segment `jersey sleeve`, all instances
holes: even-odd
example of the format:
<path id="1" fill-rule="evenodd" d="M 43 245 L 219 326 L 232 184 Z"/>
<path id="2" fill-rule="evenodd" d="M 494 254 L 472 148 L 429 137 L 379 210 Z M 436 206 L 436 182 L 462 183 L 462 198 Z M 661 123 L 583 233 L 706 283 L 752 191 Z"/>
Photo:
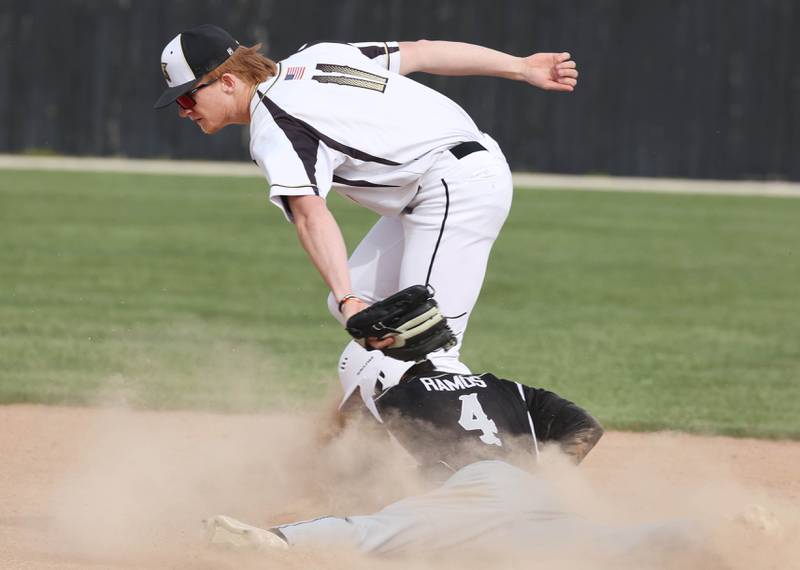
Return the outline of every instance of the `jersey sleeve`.
<path id="1" fill-rule="evenodd" d="M 270 185 L 270 201 L 281 209 L 288 220 L 293 223 L 293 217 L 288 204 L 288 196 L 315 195 L 325 198 L 331 188 L 336 159 L 335 153 L 323 143 L 315 133 L 292 122 L 290 118 L 277 118 L 274 123 L 261 129 L 252 142 L 252 157 L 267 179 Z"/>
<path id="2" fill-rule="evenodd" d="M 565 439 L 575 432 L 588 427 L 592 427 L 599 424 L 589 413 L 569 400 L 565 399 L 554 393 L 544 389 L 531 387 L 523 385 L 527 407 L 532 417 L 537 436 L 542 441 Z"/>
<path id="3" fill-rule="evenodd" d="M 580 461 L 593 447 L 603 434 L 603 429 L 599 422 L 584 409 L 570 401 L 550 391 L 523 385 L 527 407 L 532 419 L 538 441 L 557 443 L 568 453 Z"/>
<path id="4" fill-rule="evenodd" d="M 399 43 L 395 41 L 387 42 L 362 42 L 349 44 L 361 51 L 364 56 L 372 60 L 384 68 L 395 73 L 400 73 L 400 52 Z"/>

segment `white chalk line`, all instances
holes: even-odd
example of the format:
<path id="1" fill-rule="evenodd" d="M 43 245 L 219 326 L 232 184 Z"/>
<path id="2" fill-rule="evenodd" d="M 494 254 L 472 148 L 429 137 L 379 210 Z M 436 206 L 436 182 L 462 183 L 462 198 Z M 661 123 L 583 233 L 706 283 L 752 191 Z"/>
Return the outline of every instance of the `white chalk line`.
<path id="1" fill-rule="evenodd" d="M 520 188 L 582 190 L 620 192 L 752 196 L 777 197 L 800 197 L 800 183 L 776 181 L 732 181 L 578 175 L 526 173 L 513 173 L 514 186 Z M 164 174 L 206 176 L 261 177 L 261 173 L 254 164 L 245 162 L 225 162 L 182 160 L 164 160 L 84 157 L 43 157 L 0 154 L 0 169 L 48 171 L 113 172 L 144 174 Z"/>

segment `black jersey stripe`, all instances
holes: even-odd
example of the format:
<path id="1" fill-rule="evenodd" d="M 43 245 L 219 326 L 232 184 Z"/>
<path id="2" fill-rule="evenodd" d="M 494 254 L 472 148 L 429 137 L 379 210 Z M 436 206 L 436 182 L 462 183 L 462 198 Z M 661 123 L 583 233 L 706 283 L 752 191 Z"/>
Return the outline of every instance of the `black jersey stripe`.
<path id="1" fill-rule="evenodd" d="M 371 59 L 373 59 L 381 55 L 386 55 L 388 60 L 389 54 L 399 52 L 399 46 L 388 46 L 388 42 L 381 42 L 384 46 L 356 46 L 351 43 L 335 41 L 333 40 L 322 40 L 302 44 L 297 50 L 298 53 L 316 45 L 327 43 L 334 44 L 347 45 L 358 48 L 363 55 Z"/>
<path id="2" fill-rule="evenodd" d="M 291 186 L 282 184 L 275 183 L 271 183 L 270 186 L 274 186 L 292 189 L 305 188 L 311 188 L 315 190 L 316 193 L 317 188 L 316 186 L 312 184 L 296 185 Z"/>
<path id="3" fill-rule="evenodd" d="M 387 70 L 388 66 L 389 54 L 399 51 L 399 46 L 390 46 L 384 41 L 382 46 L 357 46 L 363 55 L 370 59 L 372 59 L 385 54 L 387 58 Z"/>
<path id="4" fill-rule="evenodd" d="M 382 55 L 386 55 L 386 51 L 385 47 L 377 46 L 359 46 L 358 48 L 361 53 L 369 59 L 373 59 Z"/>
<path id="5" fill-rule="evenodd" d="M 449 210 L 450 199 L 449 196 L 449 189 L 445 180 L 441 179 L 445 192 L 445 210 L 441 225 L 440 230 L 432 256 L 426 278 L 425 285 L 429 285 L 432 270 L 436 255 L 444 232 Z"/>
<path id="6" fill-rule="evenodd" d="M 269 111 L 277 125 L 281 128 L 302 163 L 307 176 L 314 191 L 318 195 L 316 176 L 316 169 L 317 155 L 320 138 L 308 129 L 304 123 L 286 113 L 259 92 L 261 101 Z"/>
<path id="7" fill-rule="evenodd" d="M 538 440 L 532 416 L 529 408 L 528 407 L 524 389 L 522 384 L 515 382 L 520 396 L 522 400 L 526 413 L 531 435 L 533 439 L 534 454 L 537 459 L 539 458 L 539 449 Z"/>
<path id="8" fill-rule="evenodd" d="M 296 117 L 292 116 L 282 109 L 269 98 L 262 96 L 261 101 L 269 111 L 275 121 L 288 137 L 296 151 L 300 148 L 304 152 L 303 156 L 298 153 L 302 161 L 312 183 L 316 186 L 315 168 L 317 151 L 319 142 L 324 142 L 327 146 L 348 156 L 366 162 L 372 162 L 388 166 L 399 166 L 399 163 L 375 156 L 337 141 L 319 131 L 309 124 Z M 293 136 L 298 139 L 296 145 Z M 305 163 L 310 160 L 310 166 Z M 313 149 L 313 155 L 309 154 Z"/>
<path id="9" fill-rule="evenodd" d="M 352 180 L 343 178 L 337 175 L 333 175 L 333 182 L 344 185 L 356 187 L 383 188 L 396 188 L 399 187 L 395 185 L 391 185 L 377 184 L 369 181 L 363 180 Z"/>
<path id="10" fill-rule="evenodd" d="M 280 197 L 283 208 L 285 212 L 286 212 L 290 219 L 293 219 L 293 215 L 289 201 L 287 196 L 283 195 L 280 196 Z"/>

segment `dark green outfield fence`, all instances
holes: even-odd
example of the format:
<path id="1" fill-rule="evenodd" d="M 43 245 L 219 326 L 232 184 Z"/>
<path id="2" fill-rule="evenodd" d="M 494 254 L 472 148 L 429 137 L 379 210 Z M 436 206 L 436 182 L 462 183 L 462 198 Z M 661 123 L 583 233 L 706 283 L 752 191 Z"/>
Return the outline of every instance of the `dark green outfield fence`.
<path id="1" fill-rule="evenodd" d="M 546 94 L 508 81 L 479 78 L 418 78 L 460 102 L 484 129 L 498 139 L 515 169 L 558 172 L 711 178 L 800 179 L 800 1 L 796 0 L 290 0 L 0 0 L 0 153 L 46 149 L 65 154 L 249 160 L 244 131 L 233 127 L 214 137 L 201 137 L 191 125 L 179 122 L 172 111 L 154 112 L 150 106 L 163 87 L 158 65 L 161 48 L 175 33 L 200 23 L 218 23 L 244 43 L 263 42 L 272 58 L 285 57 L 305 42 L 319 40 L 447 39 L 474 42 L 519 54 L 537 51 L 571 51 L 581 70 L 579 90 L 571 95 Z"/>

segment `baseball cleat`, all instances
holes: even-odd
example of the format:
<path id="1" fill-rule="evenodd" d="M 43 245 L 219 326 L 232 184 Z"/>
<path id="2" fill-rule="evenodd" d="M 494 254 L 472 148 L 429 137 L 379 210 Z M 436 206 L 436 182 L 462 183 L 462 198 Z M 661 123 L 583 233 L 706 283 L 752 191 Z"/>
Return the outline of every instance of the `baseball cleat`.
<path id="1" fill-rule="evenodd" d="M 783 526 L 777 516 L 772 512 L 760 505 L 756 504 L 750 505 L 736 517 L 736 521 L 748 528 L 755 530 L 767 536 L 778 538 L 783 536 L 784 532 Z"/>
<path id="2" fill-rule="evenodd" d="M 251 550 L 289 549 L 288 543 L 274 532 L 247 524 L 225 515 L 217 515 L 203 521 L 206 532 L 206 539 L 209 544 L 229 547 L 234 549 Z"/>

